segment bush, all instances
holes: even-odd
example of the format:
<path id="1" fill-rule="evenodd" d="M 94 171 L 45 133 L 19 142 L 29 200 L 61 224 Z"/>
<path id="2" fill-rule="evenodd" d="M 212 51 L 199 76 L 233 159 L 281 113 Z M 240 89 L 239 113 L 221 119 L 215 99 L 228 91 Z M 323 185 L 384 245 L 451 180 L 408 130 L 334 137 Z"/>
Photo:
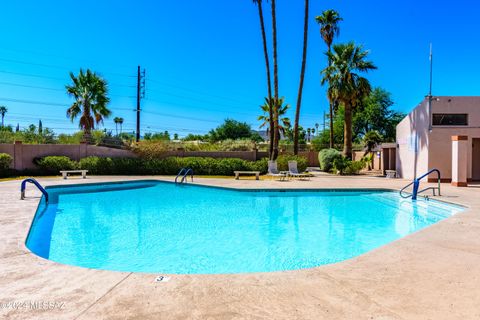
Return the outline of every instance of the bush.
<path id="1" fill-rule="evenodd" d="M 13 159 L 9 154 L 4 153 L 0 153 L 0 170 L 5 170 L 9 169 L 11 163 Z"/>
<path id="2" fill-rule="evenodd" d="M 252 162 L 236 158 L 229 158 L 217 159 L 205 157 L 189 157 L 185 158 L 175 157 L 171 157 L 163 159 L 150 159 L 146 160 L 138 158 L 110 158 L 88 157 L 80 160 L 79 164 L 79 168 L 86 170 L 95 175 L 111 175 L 115 174 L 122 175 L 176 175 L 182 167 L 192 168 L 195 175 L 233 175 L 235 170 L 244 171 L 259 171 L 262 173 L 267 173 L 267 160 L 263 159 L 259 161 Z"/>
<path id="3" fill-rule="evenodd" d="M 343 157 L 342 155 L 338 150 L 334 149 L 324 149 L 319 152 L 319 157 L 320 169 L 325 172 L 331 172 L 334 167 L 334 163 L 337 159 L 339 167 L 341 165 L 340 160 L 341 162 Z"/>
<path id="4" fill-rule="evenodd" d="M 308 162 L 306 158 L 301 156 L 289 155 L 279 155 L 277 159 L 277 166 L 279 171 L 288 171 L 288 161 L 297 161 L 297 167 L 300 173 L 306 170 L 308 166 Z"/>
<path id="5" fill-rule="evenodd" d="M 366 164 L 365 160 L 356 161 L 352 161 L 345 157 L 341 156 L 341 158 L 336 158 L 333 163 L 334 171 L 339 174 L 343 175 L 344 174 L 351 175 L 358 174 L 364 167 L 365 169 Z"/>
<path id="6" fill-rule="evenodd" d="M 69 158 L 65 156 L 48 156 L 38 160 L 39 167 L 47 173 L 52 174 L 58 174 L 62 170 L 72 170 L 77 168 L 77 163 Z"/>

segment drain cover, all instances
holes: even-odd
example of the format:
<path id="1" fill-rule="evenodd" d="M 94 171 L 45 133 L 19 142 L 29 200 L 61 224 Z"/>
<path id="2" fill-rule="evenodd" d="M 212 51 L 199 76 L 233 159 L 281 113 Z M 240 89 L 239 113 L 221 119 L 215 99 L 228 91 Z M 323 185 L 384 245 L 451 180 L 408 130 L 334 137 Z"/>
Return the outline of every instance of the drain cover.
<path id="1" fill-rule="evenodd" d="M 155 282 L 168 282 L 170 279 L 170 277 L 164 276 L 159 276 L 155 278 Z"/>

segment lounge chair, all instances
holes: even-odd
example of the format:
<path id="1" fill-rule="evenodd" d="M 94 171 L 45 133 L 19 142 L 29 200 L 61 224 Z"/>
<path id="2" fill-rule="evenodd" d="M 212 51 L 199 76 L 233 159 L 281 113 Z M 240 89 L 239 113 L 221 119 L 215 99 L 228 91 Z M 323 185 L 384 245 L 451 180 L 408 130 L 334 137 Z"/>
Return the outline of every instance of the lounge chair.
<path id="1" fill-rule="evenodd" d="M 277 166 L 277 162 L 275 161 L 268 161 L 268 171 L 267 175 L 272 177 L 273 178 L 279 178 L 280 181 L 283 181 L 288 177 L 286 172 L 279 172 Z"/>
<path id="2" fill-rule="evenodd" d="M 297 165 L 297 161 L 288 161 L 288 165 L 289 169 L 288 175 L 295 178 L 304 179 L 310 179 L 308 178 L 312 175 L 309 173 L 304 172 L 300 173 L 298 170 Z"/>

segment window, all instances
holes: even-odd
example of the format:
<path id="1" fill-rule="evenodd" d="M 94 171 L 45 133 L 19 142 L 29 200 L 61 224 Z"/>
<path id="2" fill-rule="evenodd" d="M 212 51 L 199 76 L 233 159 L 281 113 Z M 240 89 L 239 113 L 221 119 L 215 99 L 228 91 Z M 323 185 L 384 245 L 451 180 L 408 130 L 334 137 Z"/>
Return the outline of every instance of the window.
<path id="1" fill-rule="evenodd" d="M 468 124 L 468 114 L 437 114 L 433 114 L 432 124 L 438 126 L 467 126 Z"/>

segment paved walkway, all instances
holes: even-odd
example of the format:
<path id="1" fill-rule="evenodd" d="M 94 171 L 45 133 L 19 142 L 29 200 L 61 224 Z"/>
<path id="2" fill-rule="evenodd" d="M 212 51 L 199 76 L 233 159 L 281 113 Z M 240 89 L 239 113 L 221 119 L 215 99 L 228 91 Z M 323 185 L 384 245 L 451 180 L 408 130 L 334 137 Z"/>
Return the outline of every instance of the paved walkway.
<path id="1" fill-rule="evenodd" d="M 24 243 L 40 194 L 31 187 L 27 192 L 28 200 L 19 201 L 19 181 L 0 182 L 0 318 L 13 319 L 480 319 L 480 189 L 476 187 L 458 189 L 444 183 L 443 200 L 467 205 L 469 209 L 428 228 L 356 258 L 336 264 L 305 270 L 284 272 L 229 275 L 174 275 L 167 283 L 155 283 L 153 274 L 112 272 L 62 265 L 41 258 L 29 252 Z M 240 188 L 400 188 L 406 181 L 366 177 L 342 177 L 320 176 L 308 181 L 292 181 L 288 182 L 221 179 L 197 179 L 195 183 Z M 77 179 L 64 180 L 60 178 L 38 179 L 44 185 L 85 183 L 135 179 L 135 177 L 91 177 L 87 180 Z M 157 177 L 168 181 L 173 178 Z"/>

